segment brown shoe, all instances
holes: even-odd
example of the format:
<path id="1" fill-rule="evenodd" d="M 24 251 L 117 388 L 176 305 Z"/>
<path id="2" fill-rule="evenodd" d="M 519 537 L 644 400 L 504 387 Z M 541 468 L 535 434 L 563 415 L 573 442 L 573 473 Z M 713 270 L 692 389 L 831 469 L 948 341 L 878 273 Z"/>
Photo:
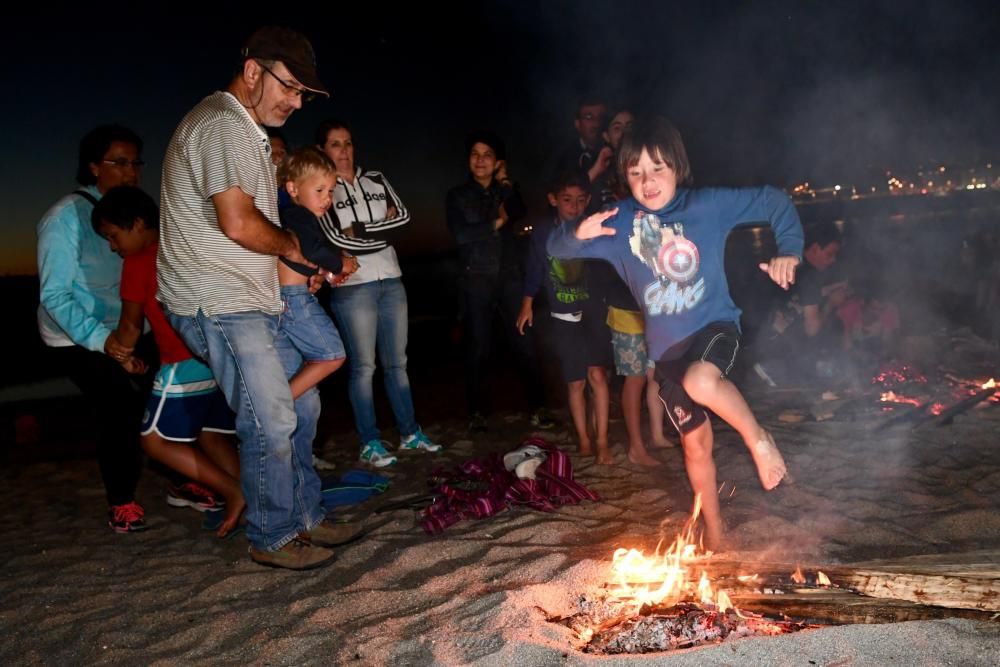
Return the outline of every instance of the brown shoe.
<path id="1" fill-rule="evenodd" d="M 321 547 L 331 547 L 341 545 L 352 541 L 363 535 L 364 531 L 360 524 L 353 522 L 336 522 L 324 518 L 320 523 L 307 532 L 300 533 L 298 538 Z"/>
<path id="2" fill-rule="evenodd" d="M 333 562 L 335 555 L 333 551 L 310 543 L 304 540 L 296 538 L 277 550 L 273 551 L 265 551 L 250 547 L 250 557 L 256 563 L 267 566 L 295 570 L 307 570 L 325 566 Z"/>

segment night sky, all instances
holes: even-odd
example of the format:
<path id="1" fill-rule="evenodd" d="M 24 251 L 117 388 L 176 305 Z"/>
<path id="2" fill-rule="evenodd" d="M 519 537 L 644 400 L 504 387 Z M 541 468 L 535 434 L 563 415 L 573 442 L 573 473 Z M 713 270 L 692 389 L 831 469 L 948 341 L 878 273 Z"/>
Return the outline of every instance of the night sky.
<path id="1" fill-rule="evenodd" d="M 292 26 L 307 34 L 317 51 L 320 75 L 333 93 L 331 100 L 313 102 L 292 116 L 284 130 L 295 146 L 309 141 L 319 120 L 332 115 L 352 123 L 359 164 L 383 171 L 414 212 L 414 221 L 399 248 L 404 253 L 447 248 L 442 206 L 446 189 L 465 178 L 463 139 L 468 130 L 490 126 L 508 139 L 509 169 L 540 213 L 543 182 L 551 154 L 571 140 L 576 98 L 594 90 L 615 106 L 661 111 L 675 120 L 687 143 L 697 183 L 738 185 L 851 182 L 874 170 L 914 170 L 920 164 L 978 165 L 1000 156 L 1000 2 L 570 2 L 559 2 L 411 3 L 403 10 L 384 3 L 330 3 L 295 14 L 292 2 L 280 5 L 279 15 L 252 17 L 245 4 L 231 4 L 226 14 L 195 22 L 186 10 L 97 14 L 80 10 L 6 20 L 9 33 L 3 46 L 4 122 L 0 274 L 35 273 L 35 223 L 47 207 L 72 188 L 78 140 L 97 123 L 119 122 L 135 129 L 145 140 L 143 187 L 156 195 L 163 149 L 179 119 L 205 95 L 228 84 L 243 39 L 257 26 L 272 22 Z"/>

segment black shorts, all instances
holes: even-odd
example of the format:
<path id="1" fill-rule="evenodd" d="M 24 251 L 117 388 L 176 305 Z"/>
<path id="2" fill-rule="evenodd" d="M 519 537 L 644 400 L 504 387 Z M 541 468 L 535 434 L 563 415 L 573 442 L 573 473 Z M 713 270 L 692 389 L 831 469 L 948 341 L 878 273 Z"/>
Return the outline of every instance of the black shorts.
<path id="1" fill-rule="evenodd" d="M 584 311 L 583 319 L 579 322 L 569 322 L 551 317 L 549 324 L 549 336 L 552 349 L 559 362 L 562 378 L 566 384 L 587 379 L 587 368 L 597 366 L 608 368 L 612 363 L 612 354 L 609 329 L 597 309 L 589 309 Z"/>
<path id="2" fill-rule="evenodd" d="M 684 376 L 691 364 L 698 361 L 707 361 L 719 368 L 721 377 L 725 378 L 732 368 L 740 345 L 740 333 L 738 327 L 730 322 L 714 322 L 667 350 L 655 366 L 655 378 L 660 386 L 659 395 L 665 406 L 667 414 L 677 431 L 682 435 L 690 432 L 706 421 L 707 416 L 703 408 L 694 402 L 682 386 Z"/>

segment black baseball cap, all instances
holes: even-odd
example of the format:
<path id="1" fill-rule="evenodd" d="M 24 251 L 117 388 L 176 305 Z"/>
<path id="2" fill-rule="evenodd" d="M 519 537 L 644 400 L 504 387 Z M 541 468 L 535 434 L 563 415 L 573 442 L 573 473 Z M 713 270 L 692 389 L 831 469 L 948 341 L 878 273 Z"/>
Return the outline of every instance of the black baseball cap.
<path id="1" fill-rule="evenodd" d="M 256 59 L 281 61 L 290 72 L 306 89 L 329 97 L 329 94 L 317 74 L 315 53 L 308 39 L 300 33 L 287 27 L 275 26 L 265 26 L 255 31 L 247 40 L 242 50 L 242 56 Z"/>

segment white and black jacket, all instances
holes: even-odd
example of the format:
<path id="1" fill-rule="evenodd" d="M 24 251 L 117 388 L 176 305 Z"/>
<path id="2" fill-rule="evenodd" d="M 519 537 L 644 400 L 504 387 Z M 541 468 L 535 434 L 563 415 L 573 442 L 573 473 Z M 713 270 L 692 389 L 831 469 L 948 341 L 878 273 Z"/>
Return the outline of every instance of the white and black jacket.
<path id="1" fill-rule="evenodd" d="M 352 184 L 338 176 L 334 192 L 334 199 L 332 209 L 320 219 L 320 226 L 326 236 L 335 244 L 356 255 L 365 255 L 359 260 L 360 268 L 343 286 L 347 286 L 388 278 L 398 278 L 401 274 L 395 252 L 386 239 L 384 232 L 400 228 L 410 222 L 410 213 L 383 174 L 377 171 L 363 171 L 359 166 Z M 395 208 L 395 214 L 391 218 L 386 215 L 390 208 Z"/>

